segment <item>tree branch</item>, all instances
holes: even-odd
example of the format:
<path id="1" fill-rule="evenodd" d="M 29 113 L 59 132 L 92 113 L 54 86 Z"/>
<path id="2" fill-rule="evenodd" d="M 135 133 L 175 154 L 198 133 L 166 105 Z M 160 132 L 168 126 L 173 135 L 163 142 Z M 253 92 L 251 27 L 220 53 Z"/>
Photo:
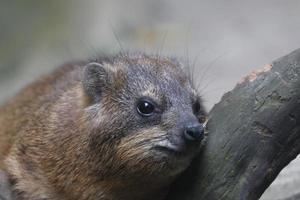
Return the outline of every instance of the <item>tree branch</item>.
<path id="1" fill-rule="evenodd" d="M 245 199 L 249 200 L 258 199 L 285 166 L 299 154 L 300 148 L 300 49 L 284 57 L 277 60 L 271 65 L 266 65 L 264 69 L 253 72 L 249 76 L 244 78 L 232 91 L 225 94 L 220 102 L 210 111 L 209 131 L 207 144 L 204 150 L 192 164 L 190 168 L 174 183 L 169 194 L 168 200 L 198 200 L 202 199 L 217 200 L 232 200 L 237 199 L 241 200 Z"/>

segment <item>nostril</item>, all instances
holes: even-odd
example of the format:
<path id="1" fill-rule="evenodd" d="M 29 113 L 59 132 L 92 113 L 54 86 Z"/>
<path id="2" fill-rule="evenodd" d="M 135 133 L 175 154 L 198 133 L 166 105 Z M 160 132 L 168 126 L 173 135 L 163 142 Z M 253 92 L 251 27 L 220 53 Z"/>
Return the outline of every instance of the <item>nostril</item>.
<path id="1" fill-rule="evenodd" d="M 199 124 L 195 125 L 191 125 L 186 127 L 184 133 L 184 137 L 188 140 L 193 141 L 197 140 L 198 141 L 203 139 L 204 133 L 204 129 L 203 125 Z"/>

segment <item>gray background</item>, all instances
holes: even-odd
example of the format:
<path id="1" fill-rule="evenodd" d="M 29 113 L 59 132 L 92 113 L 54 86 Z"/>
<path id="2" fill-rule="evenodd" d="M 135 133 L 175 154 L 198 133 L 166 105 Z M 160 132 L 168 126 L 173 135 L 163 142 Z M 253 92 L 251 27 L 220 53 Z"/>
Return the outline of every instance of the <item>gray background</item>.
<path id="1" fill-rule="evenodd" d="M 196 65 L 195 74 L 207 107 L 211 108 L 220 98 L 223 93 L 233 88 L 240 79 L 252 70 L 259 68 L 275 59 L 284 55 L 300 47 L 300 0 L 267 0 L 263 1 L 253 0 L 244 1 L 240 0 L 186 0 L 147 0 L 87 0 L 83 1 L 77 0 L 68 1 L 48 0 L 5 1 L 0 0 L 0 103 L 13 96 L 16 92 L 41 74 L 46 73 L 63 63 L 72 60 L 82 59 L 104 53 L 115 53 L 121 50 L 142 51 L 149 53 L 159 53 L 165 55 L 175 55 L 181 58 L 189 60 Z M 300 157 L 286 167 L 261 199 L 272 200 L 283 199 L 300 193 Z"/>

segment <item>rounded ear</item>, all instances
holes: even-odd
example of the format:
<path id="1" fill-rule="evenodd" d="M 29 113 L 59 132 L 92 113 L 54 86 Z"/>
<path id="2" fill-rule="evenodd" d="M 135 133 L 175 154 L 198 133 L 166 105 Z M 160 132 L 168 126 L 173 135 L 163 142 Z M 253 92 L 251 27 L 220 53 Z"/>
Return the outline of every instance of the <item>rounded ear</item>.
<path id="1" fill-rule="evenodd" d="M 94 103 L 100 101 L 101 94 L 102 94 L 105 87 L 109 84 L 111 80 L 109 72 L 109 70 L 99 63 L 90 63 L 85 66 L 84 70 L 83 81 L 83 87 L 86 93 L 91 99 Z"/>

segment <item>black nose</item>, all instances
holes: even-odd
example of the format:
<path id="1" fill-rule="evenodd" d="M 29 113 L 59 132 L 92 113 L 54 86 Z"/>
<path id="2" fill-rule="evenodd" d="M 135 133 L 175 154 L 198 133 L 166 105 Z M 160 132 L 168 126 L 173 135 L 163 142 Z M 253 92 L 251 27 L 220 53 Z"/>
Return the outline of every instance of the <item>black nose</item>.
<path id="1" fill-rule="evenodd" d="M 185 139 L 189 140 L 190 141 L 199 141 L 203 139 L 204 135 L 204 128 L 202 124 L 197 124 L 199 123 L 192 125 L 190 125 L 186 126 L 185 130 L 184 131 L 184 135 Z"/>

